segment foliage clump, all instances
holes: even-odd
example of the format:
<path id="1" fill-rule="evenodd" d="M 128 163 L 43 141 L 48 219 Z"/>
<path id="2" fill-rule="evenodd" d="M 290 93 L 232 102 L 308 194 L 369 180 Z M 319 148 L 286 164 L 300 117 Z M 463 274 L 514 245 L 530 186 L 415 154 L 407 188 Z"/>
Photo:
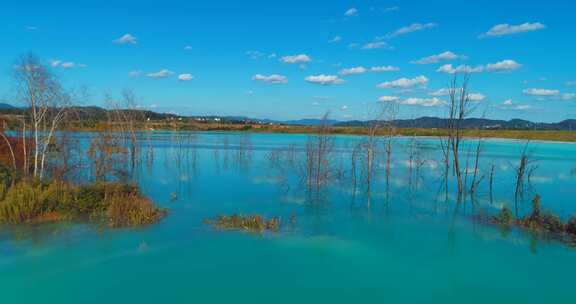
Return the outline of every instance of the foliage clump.
<path id="1" fill-rule="evenodd" d="M 16 224 L 73 219 L 102 220 L 111 227 L 121 227 L 145 225 L 157 222 L 165 215 L 165 211 L 157 207 L 148 199 L 141 195 L 137 187 L 132 185 L 121 183 L 97 183 L 79 186 L 59 181 L 54 181 L 46 183 L 38 180 L 21 180 L 10 186 L 0 198 L 0 223 Z"/>
<path id="2" fill-rule="evenodd" d="M 238 230 L 242 230 L 250 232 L 262 232 L 267 230 L 270 231 L 278 231 L 280 227 L 280 218 L 275 216 L 269 219 L 267 219 L 260 215 L 249 215 L 247 216 L 234 214 L 230 216 L 222 215 L 213 220 L 207 219 L 204 223 L 212 225 L 219 229 Z"/>
<path id="3" fill-rule="evenodd" d="M 507 206 L 503 206 L 500 212 L 497 216 L 492 217 L 493 222 L 497 224 L 509 226 L 509 225 L 513 224 L 514 220 L 514 218 L 511 210 Z"/>
<path id="4" fill-rule="evenodd" d="M 558 216 L 550 213 L 544 213 L 541 209 L 541 197 L 537 194 L 532 201 L 532 213 L 529 215 L 518 221 L 518 225 L 532 230 L 548 232 L 555 233 L 559 233 L 564 232 L 564 225 L 561 220 Z"/>
<path id="5" fill-rule="evenodd" d="M 491 222 L 495 224 L 508 227 L 512 225 L 531 231 L 533 233 L 543 233 L 560 240 L 572 243 L 576 242 L 576 216 L 574 216 L 564 223 L 558 215 L 548 212 L 542 211 L 541 197 L 537 194 L 532 201 L 532 212 L 522 218 L 514 219 L 512 212 L 507 206 L 503 207 L 499 214 L 491 218 Z"/>
<path id="6" fill-rule="evenodd" d="M 144 225 L 154 223 L 160 220 L 165 215 L 166 211 L 158 208 L 148 199 L 138 194 L 138 191 L 125 194 L 111 196 L 107 199 L 108 205 L 106 212 L 109 226 L 114 227 L 127 227 Z"/>

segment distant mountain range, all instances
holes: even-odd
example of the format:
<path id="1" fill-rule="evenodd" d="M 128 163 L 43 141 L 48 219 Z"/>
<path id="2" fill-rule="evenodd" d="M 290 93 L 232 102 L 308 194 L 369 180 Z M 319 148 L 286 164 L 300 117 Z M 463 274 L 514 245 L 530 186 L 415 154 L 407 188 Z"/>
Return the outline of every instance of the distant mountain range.
<path id="1" fill-rule="evenodd" d="M 465 129 L 497 129 L 520 130 L 576 130 L 576 119 L 570 119 L 555 123 L 549 123 L 533 122 L 521 119 L 503 120 L 498 120 L 479 118 L 467 118 L 462 123 L 462 127 Z M 448 124 L 448 120 L 446 119 L 435 117 L 420 117 L 422 118 L 410 119 L 401 119 L 393 121 L 393 125 L 399 128 L 445 128 Z M 362 121 L 348 121 L 334 124 L 336 126 L 366 126 L 370 122 Z"/>
<path id="2" fill-rule="evenodd" d="M 6 103 L 0 103 L 0 110 L 5 109 L 15 109 L 16 107 Z"/>
<path id="3" fill-rule="evenodd" d="M 160 113 L 148 110 L 122 110 L 124 111 L 138 113 L 136 117 L 140 117 L 153 120 L 160 120 L 173 119 L 184 120 L 189 119 L 197 121 L 206 122 L 212 121 L 245 124 L 274 124 L 308 126 L 317 126 L 322 123 L 322 119 L 306 119 L 282 121 L 267 119 L 257 119 L 241 116 L 187 116 L 168 113 Z M 554 123 L 533 122 L 521 119 L 501 120 L 497 120 L 481 118 L 467 118 L 462 123 L 463 129 L 496 129 L 519 130 L 576 130 L 576 119 L 569 119 Z M 443 118 L 433 117 L 421 117 L 414 119 L 398 119 L 392 121 L 393 125 L 399 128 L 446 128 L 448 120 Z M 74 107 L 78 119 L 87 120 L 105 120 L 109 110 L 95 106 Z M 357 127 L 366 126 L 375 121 L 364 121 L 354 120 L 348 121 L 328 120 L 327 124 L 331 126 L 342 127 Z M 4 103 L 0 103 L 0 114 L 21 114 L 24 108 L 14 106 Z"/>

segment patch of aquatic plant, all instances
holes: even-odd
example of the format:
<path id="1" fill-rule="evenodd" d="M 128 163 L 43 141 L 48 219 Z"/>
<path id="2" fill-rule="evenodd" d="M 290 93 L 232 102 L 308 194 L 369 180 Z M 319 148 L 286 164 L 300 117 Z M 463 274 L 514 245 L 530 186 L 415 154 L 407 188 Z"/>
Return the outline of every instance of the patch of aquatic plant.
<path id="1" fill-rule="evenodd" d="M 215 227 L 220 229 L 235 230 L 242 230 L 252 232 L 274 231 L 278 231 L 280 227 L 280 218 L 275 216 L 269 219 L 267 219 L 260 215 L 249 215 L 247 216 L 234 214 L 230 216 L 222 215 L 219 216 L 214 219 L 208 219 L 204 221 L 207 224 L 213 225 Z"/>
<path id="2" fill-rule="evenodd" d="M 137 187 L 132 185 L 120 183 L 98 183 L 80 186 L 58 181 L 53 181 L 48 183 L 37 180 L 21 180 L 14 183 L 6 190 L 0 201 L 0 223 L 16 224 L 63 220 L 68 219 L 84 219 L 94 221 L 103 221 L 111 227 L 120 227 L 144 225 L 154 223 L 161 219 L 165 211 L 156 207 L 151 201 L 141 195 Z"/>
<path id="3" fill-rule="evenodd" d="M 150 200 L 142 196 L 137 192 L 132 192 L 130 193 L 110 196 L 107 200 L 109 205 L 106 211 L 109 226 L 114 227 L 127 227 L 145 225 L 157 222 L 166 214 L 165 210 L 157 208 Z"/>
<path id="4" fill-rule="evenodd" d="M 511 211 L 508 207 L 504 206 L 499 214 L 491 217 L 490 222 L 499 225 L 508 227 L 513 225 L 530 231 L 537 234 L 545 234 L 551 237 L 573 243 L 576 239 L 576 216 L 574 216 L 565 223 L 563 223 L 560 217 L 552 213 L 543 211 L 541 205 L 541 197 L 537 194 L 532 201 L 532 212 L 529 214 L 521 218 L 515 219 Z"/>
<path id="5" fill-rule="evenodd" d="M 555 233 L 560 233 L 564 232 L 564 225 L 561 220 L 558 216 L 551 213 L 546 213 L 541 210 L 541 197 L 537 194 L 532 201 L 532 213 L 517 221 L 518 225 L 532 230 L 536 230 L 541 231 Z"/>
<path id="6" fill-rule="evenodd" d="M 506 226 L 512 225 L 514 221 L 514 217 L 511 210 L 506 206 L 505 206 L 501 209 L 500 213 L 492 218 L 492 221 L 497 224 L 504 225 L 508 225 Z"/>

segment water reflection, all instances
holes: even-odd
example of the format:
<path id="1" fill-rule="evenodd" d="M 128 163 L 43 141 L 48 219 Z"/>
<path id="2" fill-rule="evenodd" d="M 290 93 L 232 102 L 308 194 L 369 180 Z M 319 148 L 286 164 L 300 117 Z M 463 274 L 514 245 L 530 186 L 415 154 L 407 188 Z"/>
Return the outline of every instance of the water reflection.
<path id="1" fill-rule="evenodd" d="M 329 220 L 338 221 L 351 216 L 369 226 L 374 221 L 411 218 L 438 221 L 448 228 L 448 242 L 456 242 L 460 221 L 470 222 L 473 231 L 483 231 L 494 227 L 483 228 L 473 219 L 480 214 L 495 214 L 505 205 L 512 207 L 518 218 L 530 211 L 530 199 L 535 192 L 543 195 L 546 209 L 554 210 L 564 217 L 576 213 L 576 207 L 570 204 L 570 197 L 557 189 L 573 186 L 576 179 L 572 167 L 575 159 L 554 157 L 558 144 L 540 145 L 531 149 L 520 148 L 512 142 L 482 141 L 482 156 L 476 159 L 477 142 L 471 142 L 463 147 L 465 159 L 464 181 L 466 192 L 462 197 L 454 191 L 454 175 L 450 167 L 446 167 L 441 146 L 437 139 L 409 137 L 385 141 L 356 136 L 252 134 L 246 133 L 147 132 L 139 135 L 138 148 L 118 149 L 118 155 L 109 156 L 96 153 L 89 170 L 103 170 L 107 167 L 115 168 L 118 178 L 129 178 L 142 185 L 144 191 L 160 204 L 173 209 L 165 222 L 170 223 L 187 217 L 197 225 L 201 222 L 195 213 L 214 216 L 219 213 L 263 212 L 289 219 L 294 212 L 299 212 L 300 217 L 311 217 L 316 227 L 309 232 L 307 225 L 300 228 L 309 233 L 316 230 L 324 230 L 333 225 Z M 73 138 L 78 141 L 77 149 L 89 149 L 91 143 L 99 143 L 87 133 Z M 34 234 L 17 233 L 13 236 L 2 237 L 42 239 Z M 68 230 L 69 226 L 63 225 L 61 230 Z M 119 145 L 132 145 L 130 141 Z M 73 174 L 82 175 L 80 169 Z M 134 162 L 131 153 L 138 157 Z M 56 233 L 47 232 L 52 238 Z"/>

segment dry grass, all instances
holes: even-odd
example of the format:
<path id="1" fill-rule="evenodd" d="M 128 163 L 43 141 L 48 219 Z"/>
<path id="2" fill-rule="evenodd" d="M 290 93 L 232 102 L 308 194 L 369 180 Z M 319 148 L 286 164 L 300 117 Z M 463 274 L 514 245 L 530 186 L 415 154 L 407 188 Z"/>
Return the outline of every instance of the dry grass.
<path id="1" fill-rule="evenodd" d="M 214 220 L 205 220 L 205 223 L 212 225 L 219 229 L 236 230 L 242 230 L 250 232 L 262 232 L 266 230 L 273 231 L 278 231 L 280 227 L 280 219 L 277 217 L 273 217 L 269 219 L 265 219 L 263 216 L 257 215 L 251 215 L 247 216 L 234 214 L 230 216 L 220 215 Z"/>
<path id="2" fill-rule="evenodd" d="M 75 218 L 93 220 L 103 220 L 111 227 L 121 227 L 145 225 L 157 222 L 165 215 L 165 211 L 156 207 L 150 200 L 142 196 L 136 186 L 118 183 L 98 183 L 89 185 L 79 186 L 61 182 L 42 183 L 38 181 L 23 180 L 16 183 L 7 189 L 4 197 L 0 202 L 0 223 L 18 224 L 27 223 L 36 223 L 50 221 L 56 221 Z"/>

